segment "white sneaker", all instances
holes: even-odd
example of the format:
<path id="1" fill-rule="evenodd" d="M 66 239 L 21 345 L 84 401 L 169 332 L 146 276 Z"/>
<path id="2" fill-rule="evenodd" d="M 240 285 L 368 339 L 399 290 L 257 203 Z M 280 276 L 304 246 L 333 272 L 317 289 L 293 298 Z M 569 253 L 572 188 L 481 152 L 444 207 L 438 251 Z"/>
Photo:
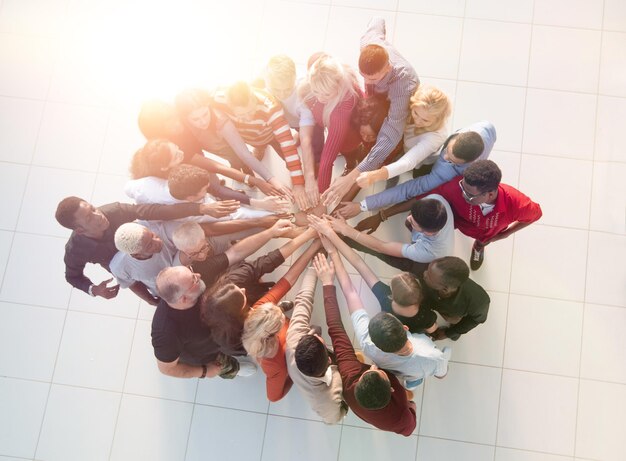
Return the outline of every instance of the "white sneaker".
<path id="1" fill-rule="evenodd" d="M 446 361 L 445 373 L 439 375 L 435 375 L 436 378 L 441 379 L 445 378 L 447 376 L 449 368 L 448 365 L 449 360 L 451 356 L 451 347 L 447 346 L 444 346 L 442 350 L 443 355 Z"/>
<path id="2" fill-rule="evenodd" d="M 258 371 L 258 367 L 251 359 L 245 358 L 236 358 L 239 362 L 240 367 L 236 377 L 246 377 L 254 375 Z"/>

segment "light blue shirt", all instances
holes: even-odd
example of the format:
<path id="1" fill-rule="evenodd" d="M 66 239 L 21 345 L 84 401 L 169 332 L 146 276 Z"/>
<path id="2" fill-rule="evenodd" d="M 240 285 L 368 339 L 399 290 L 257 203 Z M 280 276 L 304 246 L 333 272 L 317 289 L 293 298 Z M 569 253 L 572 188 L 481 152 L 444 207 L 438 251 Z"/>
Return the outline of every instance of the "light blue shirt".
<path id="1" fill-rule="evenodd" d="M 444 206 L 446 211 L 447 219 L 443 228 L 434 235 L 426 235 L 422 232 L 412 231 L 412 243 L 403 245 L 402 250 L 402 255 L 407 258 L 417 262 L 428 263 L 438 258 L 452 255 L 454 250 L 454 220 L 452 211 L 450 205 L 441 195 L 435 194 L 430 194 L 423 199 L 434 199 L 440 201 Z"/>
<path id="2" fill-rule="evenodd" d="M 438 157 L 430 173 L 368 197 L 360 204 L 367 210 L 375 210 L 408 200 L 429 191 L 463 173 L 472 162 L 458 165 L 444 159 L 445 150 L 442 146 Z M 472 131 L 478 133 L 482 138 L 484 145 L 483 151 L 477 160 L 487 159 L 496 141 L 496 130 L 492 123 L 485 121 L 480 121 L 459 130 L 452 135 L 453 136 L 459 133 Z"/>

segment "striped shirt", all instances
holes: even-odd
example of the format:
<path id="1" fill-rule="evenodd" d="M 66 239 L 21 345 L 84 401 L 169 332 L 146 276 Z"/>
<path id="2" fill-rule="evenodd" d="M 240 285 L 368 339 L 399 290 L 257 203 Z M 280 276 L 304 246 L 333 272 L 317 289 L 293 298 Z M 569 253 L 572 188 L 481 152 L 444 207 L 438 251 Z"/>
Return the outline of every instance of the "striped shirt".
<path id="1" fill-rule="evenodd" d="M 226 90 L 217 90 L 214 95 L 214 106 L 228 116 L 245 142 L 256 147 L 263 147 L 275 141 L 279 143 L 282 152 L 277 152 L 285 161 L 290 174 L 293 185 L 304 185 L 303 171 L 296 144 L 280 103 L 264 90 L 256 88 L 251 88 L 252 94 L 256 101 L 254 112 L 242 117 L 235 115 L 231 108 L 227 103 Z"/>
<path id="2" fill-rule="evenodd" d="M 368 45 L 374 44 L 384 47 L 388 53 L 391 69 L 386 76 L 375 84 L 366 86 L 366 94 L 386 94 L 390 102 L 390 106 L 388 114 L 377 137 L 376 143 L 367 156 L 357 167 L 360 172 L 375 170 L 379 168 L 401 140 L 409 113 L 409 100 L 419 84 L 419 79 L 412 65 L 385 39 L 385 20 L 376 16 L 370 22 L 366 31 L 362 37 L 360 43 L 361 49 Z"/>

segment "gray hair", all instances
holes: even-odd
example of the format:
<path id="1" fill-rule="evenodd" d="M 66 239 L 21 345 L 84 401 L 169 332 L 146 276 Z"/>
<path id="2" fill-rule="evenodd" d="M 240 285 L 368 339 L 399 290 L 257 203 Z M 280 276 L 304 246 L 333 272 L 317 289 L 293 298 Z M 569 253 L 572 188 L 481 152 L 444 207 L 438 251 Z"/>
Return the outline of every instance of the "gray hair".
<path id="1" fill-rule="evenodd" d="M 197 247 L 199 243 L 206 239 L 205 233 L 200 225 L 196 222 L 189 221 L 182 224 L 175 229 L 172 235 L 172 239 L 174 244 L 179 251 L 186 252 L 191 249 Z"/>

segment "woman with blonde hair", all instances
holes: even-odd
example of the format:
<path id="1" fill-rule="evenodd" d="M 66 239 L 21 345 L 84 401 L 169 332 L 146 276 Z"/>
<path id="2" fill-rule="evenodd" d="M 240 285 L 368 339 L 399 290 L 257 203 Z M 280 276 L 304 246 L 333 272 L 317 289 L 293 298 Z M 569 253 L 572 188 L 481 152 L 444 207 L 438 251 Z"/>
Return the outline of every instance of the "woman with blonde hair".
<path id="1" fill-rule="evenodd" d="M 394 178 L 423 164 L 433 164 L 436 158 L 435 154 L 445 141 L 447 136 L 446 122 L 451 112 L 451 104 L 446 94 L 434 86 L 420 85 L 410 99 L 411 115 L 406 127 L 404 137 L 404 148 L 406 153 L 396 161 L 373 171 L 361 173 L 357 179 L 357 183 L 362 189 L 378 181 Z"/>
<path id="2" fill-rule="evenodd" d="M 343 154 L 346 159 L 346 169 L 354 168 L 360 159 L 359 157 L 361 138 L 359 133 L 350 123 L 352 112 L 362 95 L 356 75 L 353 69 L 341 63 L 333 57 L 323 54 L 318 54 L 311 57 L 307 76 L 298 89 L 299 95 L 312 112 L 317 126 L 328 129 L 328 133 L 322 149 L 318 174 L 318 187 L 320 193 L 327 189 L 331 181 L 333 164 L 339 153 Z M 303 158 L 305 170 L 314 168 L 314 159 L 309 155 Z"/>

